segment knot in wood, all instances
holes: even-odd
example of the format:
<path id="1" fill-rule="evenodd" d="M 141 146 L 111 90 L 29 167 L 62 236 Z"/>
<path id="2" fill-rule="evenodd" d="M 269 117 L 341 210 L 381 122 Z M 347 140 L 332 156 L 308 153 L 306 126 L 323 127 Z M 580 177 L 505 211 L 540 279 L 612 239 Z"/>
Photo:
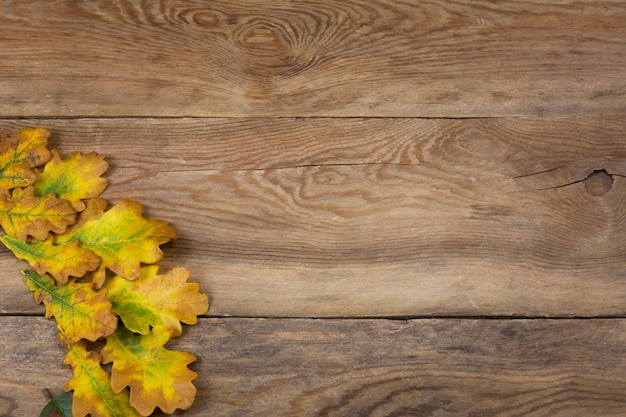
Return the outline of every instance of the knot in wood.
<path id="1" fill-rule="evenodd" d="M 611 189 L 613 182 L 613 176 L 604 169 L 594 171 L 586 177 L 583 181 L 587 192 L 592 195 L 603 195 Z"/>

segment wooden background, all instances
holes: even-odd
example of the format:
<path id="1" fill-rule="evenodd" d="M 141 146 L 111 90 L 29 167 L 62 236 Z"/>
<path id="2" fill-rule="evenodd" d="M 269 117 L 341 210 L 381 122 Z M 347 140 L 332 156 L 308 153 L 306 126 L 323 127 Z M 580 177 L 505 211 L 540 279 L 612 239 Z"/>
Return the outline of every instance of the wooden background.
<path id="1" fill-rule="evenodd" d="M 0 1 L 0 129 L 12 132 L 30 125 L 52 130 L 51 145 L 66 154 L 75 150 L 105 153 L 109 162 L 107 199 L 132 198 L 144 204 L 147 215 L 171 222 L 180 238 L 165 247 L 164 267 L 185 264 L 212 299 L 209 313 L 172 345 L 198 355 L 197 401 L 184 416 L 466 416 L 626 416 L 626 9 L 622 1 L 437 1 L 399 0 L 37 1 Z M 0 249 L 0 416 L 36 417 L 46 401 L 42 388 L 59 393 L 70 375 L 53 327 L 23 284 L 19 272 L 25 265 Z"/>

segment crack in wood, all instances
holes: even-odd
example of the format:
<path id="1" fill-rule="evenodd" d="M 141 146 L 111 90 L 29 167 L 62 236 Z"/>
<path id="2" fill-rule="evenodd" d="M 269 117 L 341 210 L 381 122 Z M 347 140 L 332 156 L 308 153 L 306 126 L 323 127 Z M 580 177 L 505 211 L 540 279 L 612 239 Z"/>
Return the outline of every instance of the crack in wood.
<path id="1" fill-rule="evenodd" d="M 563 166 L 558 166 L 552 168 L 540 171 L 534 172 L 527 174 L 518 175 L 513 177 L 513 179 L 527 178 L 530 177 L 534 176 L 548 173 L 553 172 L 559 169 L 563 168 Z"/>
<path id="2" fill-rule="evenodd" d="M 224 171 L 225 172 L 262 172 L 294 169 L 309 168 L 330 168 L 353 167 L 359 167 L 396 166 L 416 166 L 416 164 L 377 162 L 365 162 L 363 163 L 346 163 L 314 164 L 305 164 L 280 166 L 260 168 L 217 168 L 195 169 L 190 169 L 160 170 L 157 174 L 186 173 L 207 173 Z"/>
<path id="3" fill-rule="evenodd" d="M 581 183 L 585 184 L 585 189 L 587 193 L 597 196 L 602 195 L 610 191 L 614 181 L 614 177 L 624 177 L 624 175 L 610 173 L 605 169 L 596 169 L 583 178 L 581 179 L 547 187 L 537 188 L 528 191 L 533 192 L 558 189 Z M 526 174 L 513 177 L 515 179 L 525 178 L 533 176 L 552 172 L 562 168 L 561 166 L 529 174 Z"/>

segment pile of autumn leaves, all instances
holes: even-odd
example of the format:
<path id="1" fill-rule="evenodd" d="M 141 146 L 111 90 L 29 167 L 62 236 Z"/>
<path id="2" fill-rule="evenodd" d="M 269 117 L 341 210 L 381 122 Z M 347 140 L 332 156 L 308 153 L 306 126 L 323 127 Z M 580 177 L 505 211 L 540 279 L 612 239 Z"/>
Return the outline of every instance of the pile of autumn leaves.
<path id="1" fill-rule="evenodd" d="M 38 303 L 44 302 L 47 318 L 56 318 L 60 341 L 68 351 L 65 362 L 73 368 L 73 377 L 65 386 L 65 391 L 73 391 L 72 412 L 73 417 L 148 416 L 158 407 L 166 413 L 189 408 L 197 392 L 191 381 L 198 375 L 186 367 L 197 358 L 190 354 L 165 348 L 167 341 L 182 334 L 181 323 L 192 324 L 208 310 L 208 297 L 200 293 L 198 284 L 187 283 L 189 273 L 184 267 L 178 267 L 159 275 L 157 263 L 163 256 L 160 245 L 176 237 L 175 231 L 165 222 L 143 218 L 141 204 L 125 199 L 109 208 L 107 201 L 98 197 L 106 187 L 106 180 L 101 177 L 108 167 L 103 155 L 74 153 L 65 159 L 47 147 L 48 131 L 44 129 L 24 129 L 12 137 L 4 137 L 0 142 L 0 223 L 5 234 L 0 236 L 0 241 L 19 258 L 28 262 L 33 270 L 23 271 L 24 279 Z"/>

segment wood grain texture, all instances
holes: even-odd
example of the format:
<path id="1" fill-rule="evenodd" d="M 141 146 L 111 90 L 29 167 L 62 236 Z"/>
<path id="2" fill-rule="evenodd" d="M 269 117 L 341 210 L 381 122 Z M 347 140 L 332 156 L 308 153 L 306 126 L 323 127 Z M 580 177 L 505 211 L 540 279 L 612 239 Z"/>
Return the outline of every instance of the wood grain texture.
<path id="1" fill-rule="evenodd" d="M 107 153 L 109 187 L 104 196 L 113 202 L 127 197 L 142 202 L 146 215 L 171 222 L 180 238 L 166 245 L 162 270 L 182 263 L 212 300 L 209 313 L 170 345 L 196 354 L 198 399 L 186 416 L 367 417 L 619 417 L 626 415 L 626 136 L 626 9 L 620 0 L 423 1 L 413 0 L 214 0 L 115 0 L 106 2 L 9 0 L 0 2 L 0 131 L 38 125 L 52 130 L 51 144 L 65 154 L 75 151 Z M 46 400 L 41 390 L 61 391 L 70 374 L 52 322 L 46 320 L 19 276 L 25 265 L 0 246 L 0 417 L 38 416 Z"/>
<path id="2" fill-rule="evenodd" d="M 626 245 L 626 151 L 623 133 L 626 123 L 622 117 L 546 118 L 438 120 L 412 119 L 117 119 L 1 121 L 0 130 L 35 124 L 52 129 L 52 144 L 65 153 L 76 150 L 108 153 L 110 186 L 105 195 L 113 202 L 125 197 L 143 202 L 148 216 L 170 221 L 181 238 L 165 247 L 164 267 L 184 263 L 212 298 L 211 315 L 286 317 L 357 317 L 447 315 L 512 316 L 622 316 L 626 311 L 624 252 Z M 21 264 L 5 251 L 0 251 L 0 305 L 5 313 L 40 313 L 18 277 Z M 588 190 L 603 169 L 612 182 L 606 193 L 592 193 Z"/>
<path id="3" fill-rule="evenodd" d="M 0 2 L 0 115 L 5 116 L 340 116 L 436 117 L 624 114 L 626 87 L 626 10 L 620 1 L 515 1 L 493 2 L 358 0 L 292 2 L 261 0 L 199 2 L 190 0 L 81 2 L 63 0 L 44 2 L 13 0 Z"/>
<path id="4" fill-rule="evenodd" d="M 626 337 L 626 321 L 622 319 L 604 320 L 419 320 L 405 321 L 371 320 L 291 320 L 240 319 L 203 319 L 197 326 L 187 327 L 181 338 L 169 347 L 193 352 L 200 360 L 191 366 L 200 374 L 195 383 L 198 389 L 197 401 L 184 416 L 266 416 L 287 417 L 400 416 L 563 417 L 616 417 L 626 415 Z M 5 417 L 30 417 L 38 414 L 46 401 L 40 391 L 46 387 L 58 394 L 71 373 L 62 363 L 64 352 L 54 337 L 54 324 L 41 318 L 4 317 L 0 333 L 0 414 Z"/>

